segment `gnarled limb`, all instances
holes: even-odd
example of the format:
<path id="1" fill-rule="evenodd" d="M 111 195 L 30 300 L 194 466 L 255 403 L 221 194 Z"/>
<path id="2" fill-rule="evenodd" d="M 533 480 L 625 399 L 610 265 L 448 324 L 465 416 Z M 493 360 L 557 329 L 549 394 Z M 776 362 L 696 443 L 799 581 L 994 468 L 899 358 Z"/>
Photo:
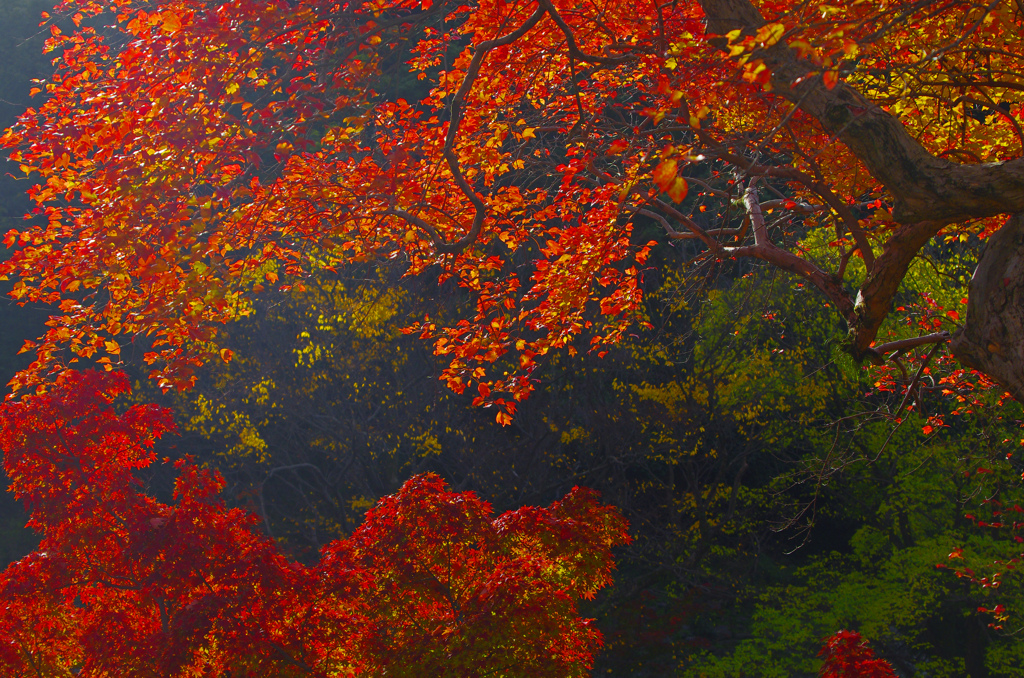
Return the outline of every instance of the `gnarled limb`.
<path id="1" fill-rule="evenodd" d="M 771 69 L 773 91 L 817 119 L 824 128 L 847 146 L 873 176 L 882 183 L 894 198 L 893 217 L 903 225 L 888 239 L 880 256 L 868 268 L 868 274 L 858 293 L 854 313 L 846 316 L 850 324 L 850 352 L 857 358 L 883 359 L 871 345 L 891 306 L 892 300 L 916 253 L 945 225 L 970 219 L 1024 211 L 1024 157 L 1001 163 L 958 164 L 929 152 L 908 133 L 900 121 L 842 81 L 829 90 L 815 74 L 818 67 L 799 58 L 783 41 L 754 53 Z M 954 353 L 963 363 L 983 371 L 1003 384 L 1017 399 L 1024 400 L 1024 219 L 1017 214 L 990 240 L 970 286 L 967 326 L 952 341 Z M 699 0 L 706 15 L 709 32 L 721 35 L 733 30 L 753 31 L 767 23 L 750 0 Z"/>
<path id="2" fill-rule="evenodd" d="M 970 219 L 1024 211 L 1024 158 L 998 163 L 961 165 L 933 155 L 910 135 L 899 120 L 866 98 L 854 88 L 842 82 L 828 90 L 819 77 L 806 77 L 821 69 L 802 59 L 782 41 L 754 54 L 771 69 L 773 90 L 818 120 L 825 129 L 843 142 L 864 164 L 867 170 L 886 187 L 895 199 L 893 217 L 904 225 L 927 221 L 942 225 Z M 765 25 L 765 20 L 749 0 L 701 0 L 710 33 L 722 34 L 737 29 L 751 31 Z"/>
<path id="3" fill-rule="evenodd" d="M 443 242 L 432 228 L 425 229 L 433 240 L 439 252 L 445 254 L 458 253 L 477 240 L 482 229 L 487 212 L 486 205 L 463 175 L 455 148 L 455 143 L 462 118 L 462 110 L 466 98 L 479 74 L 484 59 L 488 53 L 498 47 L 508 45 L 521 38 L 533 28 L 547 12 L 541 6 L 519 28 L 504 36 L 483 42 L 476 46 L 474 54 L 464 78 L 451 103 L 451 117 L 446 134 L 443 154 L 454 181 L 474 207 L 474 219 L 468 232 L 456 242 L 449 243 Z M 423 229 L 424 222 L 401 210 L 393 212 Z"/>

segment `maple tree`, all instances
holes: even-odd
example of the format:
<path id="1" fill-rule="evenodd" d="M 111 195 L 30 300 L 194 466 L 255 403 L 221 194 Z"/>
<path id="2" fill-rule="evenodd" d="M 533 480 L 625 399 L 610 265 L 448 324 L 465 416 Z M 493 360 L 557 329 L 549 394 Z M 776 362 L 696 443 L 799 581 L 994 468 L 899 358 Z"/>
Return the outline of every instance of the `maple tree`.
<path id="1" fill-rule="evenodd" d="M 629 541 L 617 510 L 597 504 L 593 492 L 578 489 L 546 508 L 525 508 L 494 517 L 489 506 L 471 493 L 452 493 L 436 475 L 417 476 L 373 507 L 350 537 L 325 545 L 318 563 L 308 566 L 283 558 L 272 541 L 255 529 L 256 517 L 216 499 L 224 483 L 217 474 L 180 460 L 173 504 L 163 504 L 143 492 L 136 471 L 157 461 L 151 448 L 156 439 L 173 428 L 168 411 L 153 405 L 137 405 L 118 415 L 111 401 L 127 390 L 127 378 L 116 373 L 70 371 L 60 376 L 49 393 L 6 405 L 0 419 L 0 438 L 14 494 L 31 508 L 31 525 L 44 534 L 38 551 L 10 566 L 0 577 L 2 645 L 0 659 L 5 675 L 195 675 L 196 670 L 208 675 L 442 675 L 584 675 L 601 636 L 576 610 L 576 602 L 609 583 L 612 547 Z"/>
<path id="2" fill-rule="evenodd" d="M 850 327 L 849 351 L 874 360 L 947 339 L 943 332 L 872 346 L 902 279 L 920 248 L 936 236 L 996 232 L 1000 243 L 982 263 L 964 328 L 954 341 L 956 354 L 1013 390 L 1013 313 L 990 288 L 1006 265 L 1018 220 L 997 220 L 1022 208 L 1019 113 L 1020 9 L 1011 2 L 852 3 L 843 7 L 723 0 L 663 5 L 554 3 L 304 2 L 83 1 L 58 6 L 82 27 L 67 35 L 52 25 L 51 49 L 63 49 L 56 76 L 38 88 L 47 97 L 3 137 L 13 159 L 35 178 L 38 220 L 6 236 L 16 253 L 3 265 L 19 299 L 59 304 L 60 311 L 16 387 L 32 386 L 82 358 L 109 364 L 137 345 L 165 386 L 192 384 L 196 364 L 218 355 L 213 326 L 251 311 L 251 297 L 269 284 L 302 285 L 302 273 L 371 257 L 403 258 L 411 275 L 432 269 L 475 295 L 475 314 L 447 327 L 426 319 L 415 329 L 451 362 L 442 376 L 456 392 L 473 387 L 504 423 L 532 388 L 529 376 L 540 357 L 585 335 L 593 351 L 618 340 L 639 318 L 642 271 L 650 247 L 630 238 L 637 220 L 654 220 L 668 239 L 687 241 L 704 260 L 755 258 L 780 266 L 821 290 Z M 389 97 L 379 73 L 404 58 L 430 91 L 419 102 Z M 800 232 L 831 231 L 833 260 L 801 246 Z M 107 10 L 111 28 L 98 32 L 85 18 Z"/>
<path id="3" fill-rule="evenodd" d="M 874 653 L 858 633 L 843 630 L 828 638 L 820 654 L 825 659 L 821 672 L 822 678 L 895 678 L 895 674 L 886 662 L 875 657 Z"/>

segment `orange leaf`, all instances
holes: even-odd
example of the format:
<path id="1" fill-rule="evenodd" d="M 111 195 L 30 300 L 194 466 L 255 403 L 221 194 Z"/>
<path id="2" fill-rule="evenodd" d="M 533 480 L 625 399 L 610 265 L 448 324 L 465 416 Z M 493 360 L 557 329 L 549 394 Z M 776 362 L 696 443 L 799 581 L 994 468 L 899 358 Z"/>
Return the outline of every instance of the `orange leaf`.
<path id="1" fill-rule="evenodd" d="M 676 203 L 680 203 L 685 199 L 688 192 L 688 185 L 686 180 L 681 177 L 676 177 L 667 191 L 670 198 Z"/>
<path id="2" fill-rule="evenodd" d="M 161 14 L 162 23 L 161 28 L 162 31 L 168 34 L 172 34 L 181 29 L 181 22 L 178 16 L 174 13 L 168 10 Z"/>
<path id="3" fill-rule="evenodd" d="M 660 190 L 664 191 L 668 191 L 676 178 L 677 166 L 677 161 L 673 159 L 669 159 L 662 162 L 656 167 L 653 173 L 653 180 Z"/>
<path id="4" fill-rule="evenodd" d="M 629 142 L 624 139 L 619 138 L 613 141 L 610 145 L 607 152 L 611 155 L 616 155 L 620 154 L 628 148 Z"/>

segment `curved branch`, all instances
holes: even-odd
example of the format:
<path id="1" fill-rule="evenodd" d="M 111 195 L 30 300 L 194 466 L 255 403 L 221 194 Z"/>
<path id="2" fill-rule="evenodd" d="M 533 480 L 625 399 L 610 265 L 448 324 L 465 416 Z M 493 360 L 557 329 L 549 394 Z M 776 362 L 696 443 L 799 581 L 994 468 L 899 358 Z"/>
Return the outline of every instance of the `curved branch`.
<path id="1" fill-rule="evenodd" d="M 457 186 L 473 205 L 475 210 L 474 218 L 470 230 L 460 239 L 453 243 L 445 243 L 434 231 L 431 235 L 439 251 L 446 254 L 457 253 L 475 241 L 481 232 L 487 209 L 485 204 L 463 175 L 454 147 L 462 117 L 462 111 L 465 100 L 479 74 L 485 56 L 493 49 L 510 44 L 521 38 L 534 27 L 547 12 L 543 7 L 539 7 L 525 23 L 514 31 L 501 37 L 485 41 L 476 46 L 474 54 L 461 85 L 452 100 L 449 126 L 446 132 L 443 154 Z M 399 210 L 395 213 L 423 228 L 417 218 Z"/>
<path id="2" fill-rule="evenodd" d="M 869 270 L 874 264 L 874 253 L 852 210 L 852 206 L 845 202 L 822 181 L 795 168 L 787 167 L 774 167 L 759 165 L 731 152 L 717 152 L 718 157 L 743 169 L 747 175 L 777 177 L 800 183 L 817 195 L 833 210 L 837 213 L 854 239 Z"/>
<path id="3" fill-rule="evenodd" d="M 686 226 L 695 238 L 699 239 L 707 245 L 712 251 L 717 253 L 721 251 L 722 247 L 711 235 L 688 217 L 667 203 L 659 199 L 654 199 L 648 202 L 680 223 Z M 688 234 L 682 234 L 673 229 L 664 218 L 647 210 L 640 210 L 638 212 L 659 220 L 671 239 L 683 239 Z"/>
<path id="4" fill-rule="evenodd" d="M 773 91 L 787 99 L 818 120 L 825 129 L 843 142 L 864 164 L 868 171 L 888 189 L 895 199 L 893 217 L 904 224 L 927 221 L 942 225 L 971 219 L 1024 211 L 1024 158 L 998 163 L 961 165 L 935 156 L 910 135 L 898 119 L 882 109 L 846 83 L 841 82 L 831 89 L 826 88 L 819 77 L 807 77 L 821 70 L 815 64 L 800 59 L 783 41 L 755 53 L 771 70 Z M 749 0 L 700 0 L 710 33 L 723 34 L 736 29 L 752 31 L 764 25 L 764 18 Z"/>
<path id="5" fill-rule="evenodd" d="M 858 359 L 871 356 L 871 345 L 882 323 L 889 313 L 893 298 L 917 253 L 944 225 L 936 222 L 921 222 L 899 228 L 886 242 L 883 250 L 868 273 L 858 292 L 855 307 L 855 314 L 850 320 L 850 350 L 853 356 Z"/>
<path id="6" fill-rule="evenodd" d="M 949 340 L 951 336 L 949 332 L 943 331 L 918 337 L 894 341 L 872 347 L 872 350 L 880 357 L 884 357 L 883 354 L 891 351 L 894 354 L 887 358 L 891 360 L 901 354 L 913 348 L 923 345 L 934 343 L 943 343 Z"/>
<path id="7" fill-rule="evenodd" d="M 584 62 L 608 65 L 617 65 L 635 58 L 627 55 L 616 57 L 602 57 L 585 53 L 580 49 L 570 26 L 566 23 L 550 0 L 538 0 L 538 3 L 543 10 L 548 13 L 565 36 L 568 44 L 570 57 Z"/>
<path id="8" fill-rule="evenodd" d="M 723 253 L 727 256 L 736 258 L 743 257 L 750 257 L 759 259 L 804 278 L 825 294 L 836 306 L 840 314 L 849 322 L 854 313 L 854 303 L 844 288 L 841 281 L 804 259 L 788 251 L 770 244 L 754 246 L 730 247 L 723 248 Z"/>

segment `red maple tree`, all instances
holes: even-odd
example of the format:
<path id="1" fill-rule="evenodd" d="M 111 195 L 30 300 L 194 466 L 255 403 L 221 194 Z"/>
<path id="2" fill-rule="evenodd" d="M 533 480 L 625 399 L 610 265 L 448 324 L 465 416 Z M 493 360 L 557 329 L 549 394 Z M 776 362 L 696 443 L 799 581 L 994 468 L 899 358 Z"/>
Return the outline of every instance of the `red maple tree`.
<path id="1" fill-rule="evenodd" d="M 165 505 L 145 493 L 136 471 L 157 462 L 151 446 L 173 427 L 168 411 L 153 405 L 137 405 L 117 414 L 112 401 L 128 390 L 127 378 L 118 373 L 65 371 L 48 392 L 5 404 L 0 412 L 0 440 L 13 493 L 31 510 L 30 525 L 44 534 L 38 550 L 0 573 L 0 672 L 8 676 L 77 676 L 454 675 L 585 676 L 602 636 L 577 610 L 576 603 L 609 583 L 613 548 L 630 541 L 618 510 L 600 505 L 591 491 L 578 489 L 546 508 L 525 508 L 494 517 L 490 507 L 472 493 L 452 493 L 436 475 L 417 476 L 367 512 L 365 523 L 350 536 L 325 546 L 317 563 L 309 566 L 284 558 L 273 541 L 259 531 L 255 515 L 228 507 L 217 497 L 224 484 L 218 474 L 179 460 L 173 503 Z"/>
<path id="2" fill-rule="evenodd" d="M 81 27 L 67 35 L 53 24 L 50 49 L 61 50 L 55 77 L 37 88 L 46 98 L 2 138 L 25 173 L 36 178 L 37 219 L 6 237 L 16 250 L 1 272 L 16 277 L 15 298 L 59 305 L 33 366 L 16 379 L 17 388 L 33 387 L 81 359 L 114 365 L 129 346 L 142 352 L 165 387 L 191 385 L 196 365 L 209 358 L 231 358 L 216 346 L 216 325 L 251 312 L 251 299 L 267 285 L 298 286 L 307 272 L 377 257 L 405 260 L 411 275 L 431 270 L 474 295 L 475 313 L 444 326 L 425 319 L 416 329 L 449 362 L 442 376 L 456 392 L 472 387 L 505 424 L 532 388 L 531 371 L 552 350 L 602 349 L 641 319 L 641 283 L 651 244 L 633 240 L 636 223 L 656 223 L 666 239 L 688 243 L 702 261 L 758 258 L 800 277 L 821 291 L 850 328 L 849 351 L 874 361 L 949 339 L 947 329 L 885 345 L 874 343 L 909 264 L 931 238 L 998 230 L 1001 216 L 1023 209 L 1014 72 L 1020 72 L 1019 11 L 1007 0 L 985 9 L 957 0 L 928 3 L 853 3 L 843 7 L 723 0 L 692 3 L 454 2 L 413 1 L 68 0 L 59 7 Z M 1016 368 L 987 347 L 1014 345 L 1017 326 L 982 294 L 972 294 L 966 329 L 956 340 L 957 354 L 1016 392 Z M 808 252 L 799 239 L 809 228 L 834 231 L 828 257 Z M 1013 249 L 1008 241 L 975 284 L 997 279 Z M 400 90 L 426 92 L 418 101 L 396 96 L 402 59 L 423 86 L 410 79 Z M 1020 224 L 1012 218 L 998 233 L 1012 240 Z M 964 96 L 950 99 L 951 77 Z"/>
<path id="3" fill-rule="evenodd" d="M 865 640 L 857 632 L 842 630 L 826 639 L 824 646 L 819 654 L 824 660 L 820 674 L 821 678 L 897 678 L 889 664 L 876 656 Z"/>

